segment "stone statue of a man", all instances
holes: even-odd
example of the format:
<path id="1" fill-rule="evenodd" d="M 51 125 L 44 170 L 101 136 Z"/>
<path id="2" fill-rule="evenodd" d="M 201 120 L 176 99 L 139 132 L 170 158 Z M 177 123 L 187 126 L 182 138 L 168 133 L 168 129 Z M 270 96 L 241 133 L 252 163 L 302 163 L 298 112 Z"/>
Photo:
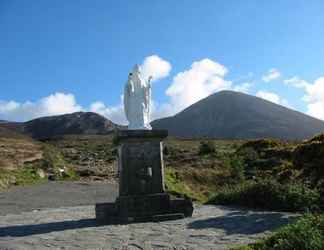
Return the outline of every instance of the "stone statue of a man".
<path id="1" fill-rule="evenodd" d="M 124 108 L 127 120 L 129 121 L 128 129 L 135 130 L 140 129 L 149 130 L 151 129 L 150 122 L 150 116 L 151 94 L 151 81 L 152 77 L 149 77 L 147 80 L 142 77 L 139 66 L 135 65 L 131 73 L 129 73 L 128 80 L 125 86 L 124 93 Z"/>

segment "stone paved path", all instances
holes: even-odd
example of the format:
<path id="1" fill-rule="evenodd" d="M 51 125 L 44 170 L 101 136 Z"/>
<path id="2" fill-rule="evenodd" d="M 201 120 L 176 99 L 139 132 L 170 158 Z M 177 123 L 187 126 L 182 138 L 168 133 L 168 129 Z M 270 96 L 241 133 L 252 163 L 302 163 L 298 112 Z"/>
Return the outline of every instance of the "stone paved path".
<path id="1" fill-rule="evenodd" d="M 0 216 L 0 249 L 16 250 L 77 249 L 116 249 L 120 250 L 133 249 L 208 249 L 227 249 L 231 246 L 244 244 L 252 242 L 291 220 L 295 216 L 285 213 L 261 212 L 240 210 L 219 206 L 196 206 L 193 217 L 180 220 L 157 223 L 144 223 L 124 225 L 112 225 L 96 227 L 94 219 L 94 206 L 77 206 L 72 207 L 38 210 L 16 214 L 9 214 Z"/>

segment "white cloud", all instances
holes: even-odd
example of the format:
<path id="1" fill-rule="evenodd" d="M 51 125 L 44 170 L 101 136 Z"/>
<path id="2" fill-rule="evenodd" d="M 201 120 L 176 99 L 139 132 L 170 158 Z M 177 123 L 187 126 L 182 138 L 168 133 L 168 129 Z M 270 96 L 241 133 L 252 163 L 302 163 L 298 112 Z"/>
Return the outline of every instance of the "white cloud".
<path id="1" fill-rule="evenodd" d="M 57 93 L 50 95 L 39 100 L 35 102 L 28 101 L 23 103 L 12 101 L 0 101 L 0 115 L 2 119 L 17 121 L 23 121 L 39 117 L 46 116 L 57 115 L 76 112 L 82 110 L 82 107 L 76 103 L 74 95 L 57 92 Z"/>
<path id="2" fill-rule="evenodd" d="M 263 90 L 256 92 L 256 96 L 269 101 L 274 103 L 279 104 L 280 102 L 280 97 L 276 94 L 272 92 L 262 91 Z"/>
<path id="3" fill-rule="evenodd" d="M 324 120 L 324 77 L 320 77 L 313 83 L 315 84 L 309 84 L 305 86 L 306 95 L 302 98 L 307 104 L 307 113 L 317 118 Z"/>
<path id="4" fill-rule="evenodd" d="M 256 93 L 256 96 L 269 101 L 274 103 L 277 104 L 291 108 L 292 108 L 289 103 L 286 99 L 282 98 L 277 94 L 273 92 L 265 91 L 261 90 Z"/>
<path id="5" fill-rule="evenodd" d="M 292 78 L 284 80 L 284 83 L 289 86 L 291 86 L 302 89 L 306 92 L 302 99 L 306 103 L 307 107 L 307 113 L 312 116 L 317 118 L 320 119 L 324 120 L 324 77 L 321 77 L 316 80 L 313 84 L 306 81 L 302 79 L 297 76 L 292 77 Z"/>
<path id="6" fill-rule="evenodd" d="M 104 104 L 104 103 L 100 101 L 95 101 L 97 102 L 92 103 L 89 108 L 89 111 L 97 113 L 107 118 L 115 123 L 125 125 L 128 123 L 126 117 L 124 113 L 124 110 L 122 102 L 119 104 L 118 105 L 109 107 Z"/>
<path id="7" fill-rule="evenodd" d="M 148 79 L 151 75 L 153 77 L 152 81 L 156 81 L 163 78 L 168 76 L 171 70 L 171 64 L 167 61 L 163 59 L 156 55 L 152 55 L 145 58 L 141 66 L 141 71 L 143 75 L 144 79 Z"/>
<path id="8" fill-rule="evenodd" d="M 306 81 L 301 79 L 297 76 L 295 76 L 289 79 L 284 80 L 284 83 L 289 86 L 293 86 L 297 88 L 305 88 L 310 84 Z"/>
<path id="9" fill-rule="evenodd" d="M 248 93 L 250 89 L 253 85 L 253 83 L 247 82 L 243 83 L 242 83 L 233 87 L 233 90 L 236 91 L 246 93 Z"/>
<path id="10" fill-rule="evenodd" d="M 274 68 L 273 68 L 269 70 L 266 74 L 262 76 L 262 80 L 265 82 L 269 82 L 279 78 L 281 75 L 280 71 Z"/>
<path id="11" fill-rule="evenodd" d="M 216 62 L 206 58 L 202 60 L 194 62 L 189 70 L 184 71 L 179 73 L 174 77 L 172 82 L 166 91 L 166 95 L 170 97 L 170 103 L 169 103 L 172 107 L 172 114 L 173 114 L 204 98 L 217 91 L 231 88 L 231 82 L 224 80 L 227 70 L 224 66 Z"/>

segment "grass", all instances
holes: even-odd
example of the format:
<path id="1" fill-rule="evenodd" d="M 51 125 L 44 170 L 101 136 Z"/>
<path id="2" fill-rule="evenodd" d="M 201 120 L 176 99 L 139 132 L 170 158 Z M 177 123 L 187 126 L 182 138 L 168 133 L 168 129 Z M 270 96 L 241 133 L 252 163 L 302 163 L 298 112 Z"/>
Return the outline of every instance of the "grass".
<path id="1" fill-rule="evenodd" d="M 282 184 L 274 180 L 263 180 L 258 182 L 252 181 L 244 182 L 240 184 L 232 186 L 229 186 L 220 191 L 212 198 L 207 202 L 210 204 L 233 205 L 243 206 L 251 208 L 263 209 L 281 211 L 310 211 L 318 210 L 320 205 L 320 195 L 318 191 L 310 188 L 300 183 L 294 183 Z"/>
<path id="2" fill-rule="evenodd" d="M 30 166 L 26 167 L 13 170 L 7 170 L 1 169 L 0 172 L 0 189 L 4 190 L 5 189 L 13 185 L 27 185 L 36 184 L 47 181 L 47 179 L 45 178 L 41 178 L 39 174 L 37 172 L 37 168 Z"/>
<path id="3" fill-rule="evenodd" d="M 76 173 L 86 179 L 89 178 L 94 177 L 98 178 L 102 180 L 109 178 L 115 178 L 116 174 L 116 147 L 113 142 L 113 137 L 104 135 L 100 136 L 92 135 L 94 136 L 65 136 L 61 138 L 47 141 L 47 145 L 48 144 L 55 148 L 59 150 L 65 162 L 70 164 L 74 166 Z"/>
<path id="4" fill-rule="evenodd" d="M 324 214 L 306 214 L 296 222 L 285 226 L 280 229 L 272 235 L 265 239 L 248 245 L 234 248 L 232 250 L 324 250 Z"/>
<path id="5" fill-rule="evenodd" d="M 198 202 L 203 203 L 208 200 L 208 197 L 201 192 L 192 188 L 187 184 L 185 183 L 179 174 L 175 170 L 170 168 L 166 168 L 165 171 L 165 176 L 164 174 L 166 188 L 168 193 L 169 193 L 176 196 L 185 196 L 190 198 Z"/>
<path id="6" fill-rule="evenodd" d="M 50 145 L 42 144 L 42 158 L 37 160 L 33 162 L 29 162 L 21 164 L 17 164 L 13 169 L 0 168 L 0 190 L 4 190 L 14 185 L 29 185 L 41 183 L 47 181 L 47 175 L 53 175 L 55 180 L 76 180 L 80 179 L 72 165 L 66 162 L 63 156 L 58 149 Z M 60 170 L 64 169 L 63 174 Z M 40 175 L 44 175 L 43 177 Z"/>

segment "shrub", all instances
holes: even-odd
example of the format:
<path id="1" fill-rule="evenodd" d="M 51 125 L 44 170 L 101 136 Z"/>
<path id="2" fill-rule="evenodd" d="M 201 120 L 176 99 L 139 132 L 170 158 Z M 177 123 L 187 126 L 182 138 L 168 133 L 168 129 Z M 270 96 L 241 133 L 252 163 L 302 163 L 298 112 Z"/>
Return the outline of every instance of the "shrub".
<path id="1" fill-rule="evenodd" d="M 243 160 L 242 157 L 233 154 L 224 159 L 225 166 L 229 167 L 232 179 L 234 180 L 232 181 L 238 182 L 243 181 L 245 178 L 245 165 Z"/>
<path id="2" fill-rule="evenodd" d="M 214 143 L 211 141 L 202 141 L 204 142 L 200 142 L 199 149 L 199 155 L 204 155 L 214 153 L 216 152 Z"/>
<path id="3" fill-rule="evenodd" d="M 323 169 L 324 161 L 324 141 L 322 137 L 324 136 L 320 135 L 313 138 L 312 139 L 301 144 L 294 150 L 294 156 L 293 163 L 295 168 L 302 171 L 302 176 L 312 183 L 315 187 L 320 181 L 324 179 L 324 167 Z"/>
<path id="4" fill-rule="evenodd" d="M 265 180 L 256 182 L 254 181 L 245 182 L 234 186 L 230 186 L 217 193 L 208 203 L 227 205 L 236 205 L 245 206 L 253 208 L 257 208 L 274 210 L 285 211 L 295 211 L 316 210 L 320 204 L 320 195 L 318 191 L 310 189 L 304 185 L 299 183 L 295 183 L 281 184 L 274 180 Z"/>
<path id="5" fill-rule="evenodd" d="M 278 141 L 280 140 L 270 139 L 260 139 L 256 140 L 252 140 L 245 143 L 238 148 L 238 152 L 242 150 L 244 150 L 248 148 L 252 148 L 254 150 L 259 153 L 260 152 L 264 150 L 272 148 L 276 148 L 282 146 L 282 142 Z"/>
<path id="6" fill-rule="evenodd" d="M 324 250 L 324 215 L 317 215 L 307 214 L 298 220 L 296 223 L 290 224 L 280 229 L 275 233 L 269 237 L 262 241 L 257 242 L 249 245 L 245 247 L 233 248 L 236 250 L 301 250 Z"/>
<path id="7" fill-rule="evenodd" d="M 307 141 L 310 142 L 324 142 L 324 132 L 323 134 L 319 134 L 315 136 L 309 140 Z"/>

